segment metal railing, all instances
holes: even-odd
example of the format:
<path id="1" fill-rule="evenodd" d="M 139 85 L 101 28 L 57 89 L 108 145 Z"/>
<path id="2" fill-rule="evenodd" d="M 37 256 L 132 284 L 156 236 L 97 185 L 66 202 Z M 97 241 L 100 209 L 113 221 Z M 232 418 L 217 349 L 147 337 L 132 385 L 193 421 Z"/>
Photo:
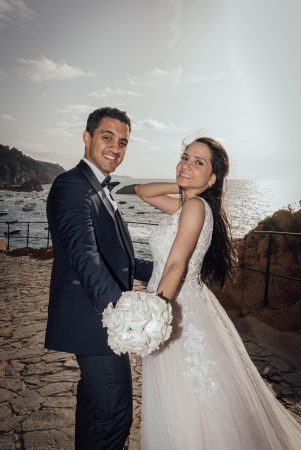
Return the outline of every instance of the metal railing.
<path id="1" fill-rule="evenodd" d="M 31 229 L 31 225 L 38 225 L 36 224 L 48 225 L 48 221 L 33 221 L 35 222 L 29 221 L 0 221 L 0 224 L 6 226 L 6 230 L 4 233 L 4 237 L 6 237 L 7 243 L 6 249 L 7 247 L 7 252 L 11 251 L 10 250 L 11 242 L 13 240 L 23 241 L 27 241 L 25 247 L 29 247 L 30 240 L 35 239 L 42 241 L 46 240 L 46 248 L 48 248 L 51 241 L 50 233 L 48 227 L 46 231 L 45 236 L 38 236 L 30 234 Z M 26 224 L 25 231 L 25 235 L 18 232 L 25 230 L 15 230 L 15 226 L 23 225 Z"/>
<path id="2" fill-rule="evenodd" d="M 286 235 L 290 236 L 301 237 L 301 233 L 286 232 L 274 231 L 253 231 L 250 233 L 259 234 L 264 234 L 268 235 L 267 251 L 266 256 L 266 262 L 265 269 L 261 269 L 257 267 L 243 265 L 241 269 L 245 269 L 253 271 L 260 272 L 264 274 L 264 292 L 263 301 L 264 307 L 268 306 L 269 300 L 269 293 L 270 277 L 272 276 L 286 279 L 294 281 L 301 282 L 301 278 L 295 277 L 289 275 L 276 273 L 270 271 L 271 263 L 271 259 L 273 251 L 272 245 L 273 241 L 272 242 L 273 235 Z"/>
<path id="3" fill-rule="evenodd" d="M 274 231 L 253 231 L 250 233 L 259 234 L 264 234 L 268 235 L 266 261 L 265 270 L 254 266 L 243 265 L 242 268 L 243 269 L 259 272 L 264 274 L 264 289 L 263 302 L 264 306 L 268 306 L 269 300 L 269 292 L 270 278 L 275 277 L 287 279 L 293 281 L 301 282 L 301 278 L 295 277 L 285 274 L 276 273 L 270 271 L 271 263 L 271 259 L 273 251 L 273 246 L 272 248 L 273 241 L 272 239 L 273 235 L 286 235 L 290 236 L 301 237 L 301 233 L 284 232 Z M 26 240 L 26 247 L 28 247 L 31 239 L 46 240 L 46 248 L 48 248 L 51 241 L 49 229 L 47 227 L 47 232 L 45 237 L 41 236 L 36 236 L 30 235 L 31 225 L 41 224 L 48 225 L 48 221 L 41 221 L 33 222 L 29 221 L 19 222 L 0 221 L 0 224 L 5 224 L 7 228 L 6 236 L 7 240 L 7 252 L 10 252 L 10 243 L 12 239 Z M 9 227 L 15 224 L 26 224 L 26 236 L 19 235 L 17 236 L 11 234 L 12 229 Z M 129 224 L 141 225 L 156 226 L 159 224 L 157 223 L 130 221 L 125 221 Z M 148 245 L 148 242 L 133 239 L 134 244 Z"/>
<path id="4" fill-rule="evenodd" d="M 29 247 L 30 240 L 46 241 L 46 248 L 49 248 L 51 242 L 51 238 L 49 229 L 45 230 L 45 236 L 30 235 L 31 229 L 31 225 L 35 225 L 40 224 L 47 226 L 49 222 L 45 221 L 0 221 L 0 225 L 5 225 L 6 229 L 4 236 L 6 238 L 7 244 L 6 246 L 7 252 L 10 252 L 11 244 L 11 240 L 26 241 L 25 248 Z M 152 226 L 156 226 L 159 224 L 157 223 L 130 221 L 126 221 L 127 224 L 146 225 Z M 25 235 L 16 233 L 15 226 L 22 225 L 26 224 Z M 148 245 L 148 243 L 144 241 L 134 240 L 133 239 L 133 243 L 137 244 Z M 11 228 L 13 224 L 14 228 Z M 25 230 L 19 230 L 24 231 Z"/>

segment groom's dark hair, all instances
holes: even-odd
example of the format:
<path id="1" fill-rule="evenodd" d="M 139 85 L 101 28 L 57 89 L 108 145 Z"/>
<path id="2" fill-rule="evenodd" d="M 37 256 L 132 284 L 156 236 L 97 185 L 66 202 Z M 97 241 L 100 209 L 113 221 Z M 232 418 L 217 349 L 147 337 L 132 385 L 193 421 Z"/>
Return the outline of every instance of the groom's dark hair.
<path id="1" fill-rule="evenodd" d="M 87 121 L 86 130 L 92 137 L 95 130 L 99 125 L 100 122 L 103 118 L 108 117 L 119 120 L 119 121 L 123 122 L 128 125 L 130 133 L 131 131 L 131 122 L 125 111 L 122 111 L 117 108 L 104 107 L 98 109 L 94 111 L 89 115 Z"/>

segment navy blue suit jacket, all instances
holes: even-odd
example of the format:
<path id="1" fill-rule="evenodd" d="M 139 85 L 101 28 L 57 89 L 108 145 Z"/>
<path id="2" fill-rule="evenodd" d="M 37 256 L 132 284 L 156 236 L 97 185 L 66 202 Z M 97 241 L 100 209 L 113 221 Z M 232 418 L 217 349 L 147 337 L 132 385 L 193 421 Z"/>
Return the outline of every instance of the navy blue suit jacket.
<path id="1" fill-rule="evenodd" d="M 91 169 L 84 161 L 80 161 L 79 165 L 57 177 L 50 190 L 47 203 L 47 214 L 53 246 L 54 256 L 50 287 L 50 295 L 45 343 L 45 348 L 66 352 L 90 355 L 100 355 L 113 353 L 107 344 L 107 333 L 101 322 L 101 313 L 110 302 L 116 303 L 122 292 L 132 289 L 134 277 L 142 281 L 149 281 L 152 269 L 152 262 L 135 259 L 131 240 L 125 223 L 121 228 L 117 225 L 112 207 L 98 180 Z"/>

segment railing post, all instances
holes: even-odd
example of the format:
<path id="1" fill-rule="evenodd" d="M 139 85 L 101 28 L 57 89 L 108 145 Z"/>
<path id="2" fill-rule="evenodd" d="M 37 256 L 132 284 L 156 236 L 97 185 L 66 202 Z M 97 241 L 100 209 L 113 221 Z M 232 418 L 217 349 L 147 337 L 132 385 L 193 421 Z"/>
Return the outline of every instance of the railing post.
<path id="1" fill-rule="evenodd" d="M 264 307 L 268 306 L 269 287 L 270 271 L 271 259 L 272 239 L 272 233 L 269 233 L 268 236 L 267 256 L 266 263 L 265 282 L 264 295 Z"/>
<path id="2" fill-rule="evenodd" d="M 30 222 L 27 222 L 27 235 L 26 244 L 26 248 L 30 247 L 29 246 L 29 230 Z"/>
<path id="3" fill-rule="evenodd" d="M 49 248 L 50 234 L 49 227 L 48 225 L 47 236 L 47 250 Z"/>
<path id="4" fill-rule="evenodd" d="M 10 249 L 10 224 L 11 223 L 7 222 L 7 249 L 8 253 Z"/>

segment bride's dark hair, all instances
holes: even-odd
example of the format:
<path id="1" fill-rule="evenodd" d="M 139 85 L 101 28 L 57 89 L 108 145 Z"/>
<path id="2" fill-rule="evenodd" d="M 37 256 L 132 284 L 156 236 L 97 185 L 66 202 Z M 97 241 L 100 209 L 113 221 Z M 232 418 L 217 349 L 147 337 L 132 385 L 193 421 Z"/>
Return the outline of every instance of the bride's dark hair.
<path id="1" fill-rule="evenodd" d="M 211 152 L 212 173 L 216 175 L 216 180 L 213 185 L 199 195 L 207 201 L 211 208 L 213 216 L 213 230 L 211 244 L 204 258 L 200 275 L 202 281 L 212 287 L 223 287 L 227 277 L 233 278 L 236 270 L 237 261 L 236 254 L 232 241 L 231 231 L 227 217 L 223 207 L 224 180 L 229 170 L 229 161 L 228 156 L 223 146 L 218 142 L 211 138 L 206 137 L 196 138 L 195 142 L 206 144 L 209 148 Z"/>

